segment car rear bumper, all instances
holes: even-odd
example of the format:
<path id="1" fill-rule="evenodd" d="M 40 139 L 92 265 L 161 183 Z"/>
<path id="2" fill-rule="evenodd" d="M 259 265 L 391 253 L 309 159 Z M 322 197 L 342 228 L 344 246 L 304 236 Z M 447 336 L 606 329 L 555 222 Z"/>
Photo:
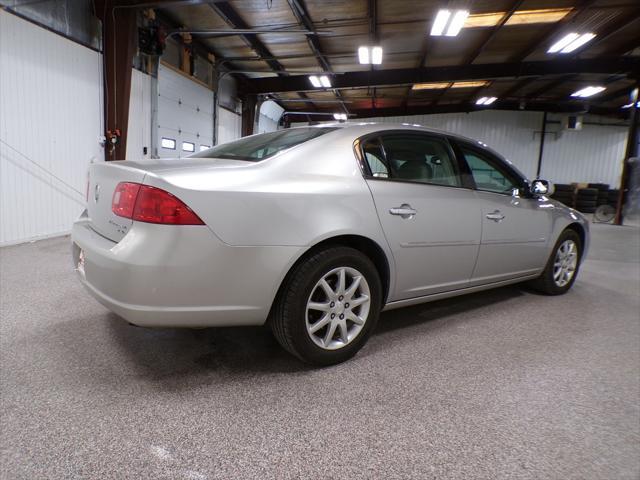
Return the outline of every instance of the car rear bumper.
<path id="1" fill-rule="evenodd" d="M 300 247 L 235 247 L 224 244 L 205 226 L 169 226 L 135 222 L 125 237 L 116 243 L 95 232 L 91 227 L 89 219 L 85 216 L 75 222 L 72 232 L 72 249 L 74 266 L 82 283 L 95 298 L 110 310 L 136 325 L 155 327 L 190 327 L 260 325 L 264 323 L 280 283 L 298 254 Z M 81 250 L 84 258 L 83 268 L 78 268 Z"/>

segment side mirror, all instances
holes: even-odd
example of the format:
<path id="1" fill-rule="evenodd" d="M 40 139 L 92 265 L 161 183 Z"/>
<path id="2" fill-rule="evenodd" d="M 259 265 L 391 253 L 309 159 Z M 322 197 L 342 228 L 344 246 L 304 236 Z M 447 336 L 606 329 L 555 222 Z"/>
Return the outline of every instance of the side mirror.
<path id="1" fill-rule="evenodd" d="M 536 179 L 531 184 L 530 189 L 530 193 L 534 195 L 552 195 L 555 190 L 553 183 L 546 180 Z"/>

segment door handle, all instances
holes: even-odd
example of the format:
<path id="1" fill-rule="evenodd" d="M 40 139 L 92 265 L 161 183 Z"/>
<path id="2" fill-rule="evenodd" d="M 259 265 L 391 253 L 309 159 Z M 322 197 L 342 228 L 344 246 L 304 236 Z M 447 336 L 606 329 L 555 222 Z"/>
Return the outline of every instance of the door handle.
<path id="1" fill-rule="evenodd" d="M 399 216 L 404 219 L 409 219 L 416 215 L 417 211 L 408 204 L 403 204 L 399 207 L 390 208 L 389 212 L 391 215 L 395 215 Z"/>
<path id="2" fill-rule="evenodd" d="M 495 210 L 495 211 L 486 215 L 486 218 L 493 221 L 498 222 L 502 221 L 505 217 L 499 210 Z"/>

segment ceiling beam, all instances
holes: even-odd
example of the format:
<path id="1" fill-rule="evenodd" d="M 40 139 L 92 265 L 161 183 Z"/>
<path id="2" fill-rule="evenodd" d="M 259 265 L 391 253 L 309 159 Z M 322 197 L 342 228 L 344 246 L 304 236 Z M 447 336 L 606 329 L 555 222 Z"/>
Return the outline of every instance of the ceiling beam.
<path id="1" fill-rule="evenodd" d="M 240 35 L 252 50 L 254 50 L 259 57 L 268 58 L 265 62 L 269 65 L 272 70 L 277 71 L 279 76 L 285 76 L 289 75 L 283 72 L 285 69 L 274 57 L 265 45 L 258 38 L 256 34 L 242 34 Z M 246 23 L 234 9 L 228 1 L 221 1 L 209 4 L 210 8 L 216 12 L 227 24 L 233 28 L 242 29 L 249 29 L 252 27 Z"/>
<path id="2" fill-rule="evenodd" d="M 291 9 L 299 24 L 311 32 L 315 32 L 315 27 L 306 7 L 304 0 L 287 0 L 290 8 Z M 332 73 L 333 71 L 330 63 L 322 51 L 319 38 L 315 33 L 307 36 L 307 42 L 319 65 L 325 72 Z M 338 90 L 334 90 L 336 96 L 341 102 L 343 99 L 342 95 Z M 346 106 L 343 101 L 341 105 L 345 113 L 349 113 Z M 304 99 L 309 97 L 303 96 Z"/>
<path id="3" fill-rule="evenodd" d="M 591 113 L 603 115 L 614 115 L 622 117 L 626 113 L 618 108 L 609 108 L 575 102 L 529 102 L 523 109 L 518 101 L 500 101 L 489 108 L 470 103 L 449 104 L 434 106 L 387 107 L 372 109 L 364 109 L 352 110 L 352 115 L 356 118 L 387 117 L 394 116 L 421 115 L 444 113 L 464 113 L 487 110 L 535 111 L 559 113 L 573 113 L 580 114 Z M 326 112 L 326 121 L 333 118 L 331 112 Z M 316 118 L 314 113 L 314 118 L 320 122 L 325 118 Z M 291 111 L 291 115 L 297 114 L 295 111 Z"/>
<path id="4" fill-rule="evenodd" d="M 334 88 L 347 88 L 392 85 L 406 85 L 423 82 L 433 82 L 490 79 L 516 77 L 586 73 L 606 74 L 625 73 L 638 74 L 640 70 L 640 58 L 630 57 L 614 57 L 610 58 L 584 59 L 558 59 L 534 62 L 517 62 L 436 67 L 412 69 L 396 69 L 345 73 L 333 76 L 332 83 Z M 246 85 L 247 93 L 259 94 L 284 92 L 313 91 L 306 76 L 290 76 L 285 78 L 266 77 L 248 80 Z"/>

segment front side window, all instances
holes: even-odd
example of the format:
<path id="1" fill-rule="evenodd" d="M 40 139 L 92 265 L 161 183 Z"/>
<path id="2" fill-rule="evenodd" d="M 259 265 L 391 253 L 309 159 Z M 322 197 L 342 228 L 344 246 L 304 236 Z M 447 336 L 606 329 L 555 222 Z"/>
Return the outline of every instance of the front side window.
<path id="1" fill-rule="evenodd" d="M 391 178 L 447 186 L 461 186 L 457 166 L 445 140 L 433 136 L 410 134 L 389 134 L 382 136 L 382 143 Z"/>
<path id="2" fill-rule="evenodd" d="M 461 144 L 461 149 L 472 174 L 477 189 L 498 193 L 507 194 L 511 194 L 513 190 L 519 188 L 519 181 L 503 167 L 501 168 L 498 161 L 489 154 Z"/>
<path id="3" fill-rule="evenodd" d="M 283 151 L 335 130 L 335 128 L 323 128 L 316 127 L 314 128 L 298 128 L 282 130 L 250 136 L 234 141 L 222 144 L 189 156 L 189 158 L 218 158 L 251 161 L 258 161 L 263 160 Z"/>

